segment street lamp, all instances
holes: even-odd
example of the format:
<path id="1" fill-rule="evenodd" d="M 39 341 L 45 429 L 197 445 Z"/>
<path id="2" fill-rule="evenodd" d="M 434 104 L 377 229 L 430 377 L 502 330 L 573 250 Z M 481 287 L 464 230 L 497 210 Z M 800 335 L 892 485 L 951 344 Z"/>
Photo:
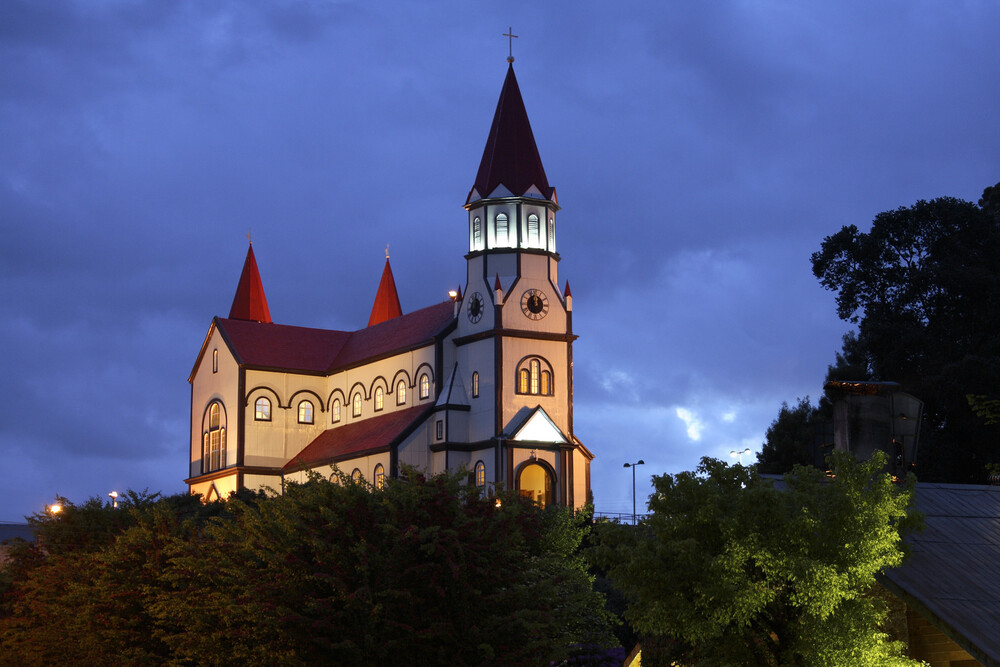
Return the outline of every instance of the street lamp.
<path id="1" fill-rule="evenodd" d="M 734 450 L 730 452 L 731 457 L 738 459 L 738 463 L 742 466 L 742 456 L 746 455 L 748 456 L 752 453 L 750 448 L 746 448 L 743 452 L 738 452 Z"/>
<path id="2" fill-rule="evenodd" d="M 119 496 L 118 492 L 116 491 L 112 491 L 108 493 L 109 497 L 111 497 L 112 501 L 112 505 L 113 509 L 118 507 L 117 506 L 117 500 Z"/>
<path id="3" fill-rule="evenodd" d="M 634 463 L 625 463 L 623 467 L 626 468 L 632 468 L 633 484 L 633 509 L 632 518 L 633 520 L 632 524 L 636 525 L 636 492 L 635 471 L 635 467 L 639 465 L 643 465 L 644 461 L 640 459 L 640 460 Z"/>

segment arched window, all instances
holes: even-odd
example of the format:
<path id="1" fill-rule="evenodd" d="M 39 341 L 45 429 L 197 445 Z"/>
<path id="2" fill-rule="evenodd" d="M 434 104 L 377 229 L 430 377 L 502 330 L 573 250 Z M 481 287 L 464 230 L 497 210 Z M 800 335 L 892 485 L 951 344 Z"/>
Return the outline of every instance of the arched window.
<path id="1" fill-rule="evenodd" d="M 356 468 L 352 471 L 351 476 L 352 482 L 356 484 L 360 482 L 362 478 L 362 474 L 360 469 Z"/>
<path id="2" fill-rule="evenodd" d="M 341 403 L 339 399 L 335 399 L 332 406 L 331 411 L 331 419 L 333 423 L 338 423 L 341 419 L 341 413 L 342 407 Z"/>
<path id="3" fill-rule="evenodd" d="M 384 406 L 384 392 L 381 386 L 376 388 L 374 400 L 375 400 L 375 411 L 381 411 Z"/>
<path id="4" fill-rule="evenodd" d="M 361 416 L 362 412 L 362 398 L 360 393 L 356 393 L 353 397 L 352 402 L 352 415 L 355 417 Z"/>
<path id="5" fill-rule="evenodd" d="M 203 432 L 203 448 L 202 467 L 203 473 L 220 469 L 226 465 L 226 428 L 224 411 L 221 402 L 214 401 L 209 407 Z"/>
<path id="6" fill-rule="evenodd" d="M 495 232 L 496 242 L 496 246 L 505 246 L 509 244 L 509 235 L 508 218 L 506 214 L 501 213 L 496 216 Z"/>
<path id="7" fill-rule="evenodd" d="M 298 409 L 298 423 L 305 424 L 313 424 L 313 404 L 307 400 L 299 402 Z"/>
<path id="8" fill-rule="evenodd" d="M 376 464 L 374 471 L 374 479 L 375 487 L 380 490 L 383 489 L 385 482 L 385 478 L 384 467 L 380 464 Z"/>
<path id="9" fill-rule="evenodd" d="M 260 421 L 271 421 L 271 403 L 269 399 L 265 397 L 261 397 L 256 400 L 255 405 L 255 420 Z"/>
<path id="10" fill-rule="evenodd" d="M 482 490 L 485 486 L 485 466 L 484 462 L 480 460 L 475 465 L 474 472 L 475 486 Z"/>
<path id="11" fill-rule="evenodd" d="M 517 394 L 544 395 L 552 395 L 554 391 L 551 367 L 546 360 L 539 357 L 528 357 L 521 361 L 517 370 L 516 381 Z"/>
<path id="12" fill-rule="evenodd" d="M 396 387 L 396 401 L 397 405 L 401 405 L 405 404 L 406 400 L 406 385 L 404 380 L 399 380 Z"/>
<path id="13" fill-rule="evenodd" d="M 426 374 L 422 374 L 419 381 L 420 393 L 420 399 L 427 399 L 430 395 L 430 385 L 429 376 Z"/>
<path id="14" fill-rule="evenodd" d="M 473 398 L 479 397 L 479 375 L 477 371 L 473 373 L 472 380 L 472 394 Z"/>
<path id="15" fill-rule="evenodd" d="M 473 219 L 473 231 L 472 235 L 473 245 L 472 249 L 475 250 L 481 249 L 482 245 L 482 231 L 481 220 L 478 216 Z"/>
<path id="16" fill-rule="evenodd" d="M 213 349 L 213 373 L 217 373 L 218 369 L 219 355 L 217 347 L 216 349 Z"/>
<path id="17" fill-rule="evenodd" d="M 535 214 L 530 214 L 528 217 L 528 243 L 530 247 L 536 247 L 539 243 L 539 217 Z"/>

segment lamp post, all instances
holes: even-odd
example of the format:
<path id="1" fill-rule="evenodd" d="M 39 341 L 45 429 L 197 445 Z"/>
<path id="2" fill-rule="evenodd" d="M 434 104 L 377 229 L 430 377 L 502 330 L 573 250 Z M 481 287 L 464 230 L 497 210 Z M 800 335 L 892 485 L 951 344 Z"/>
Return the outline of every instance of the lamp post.
<path id="1" fill-rule="evenodd" d="M 119 495 L 117 491 L 112 491 L 108 493 L 108 494 L 111 499 L 113 509 L 117 508 L 117 504 Z"/>
<path id="2" fill-rule="evenodd" d="M 738 459 L 738 463 L 742 466 L 742 456 L 745 455 L 749 456 L 752 453 L 750 448 L 746 448 L 743 452 L 738 452 L 734 450 L 730 452 L 731 457 Z"/>
<path id="3" fill-rule="evenodd" d="M 633 484 L 633 509 L 632 518 L 633 520 L 632 525 L 636 525 L 636 492 L 635 471 L 635 467 L 639 465 L 643 465 L 644 461 L 641 459 L 634 463 L 625 463 L 623 467 L 628 468 L 632 468 Z"/>

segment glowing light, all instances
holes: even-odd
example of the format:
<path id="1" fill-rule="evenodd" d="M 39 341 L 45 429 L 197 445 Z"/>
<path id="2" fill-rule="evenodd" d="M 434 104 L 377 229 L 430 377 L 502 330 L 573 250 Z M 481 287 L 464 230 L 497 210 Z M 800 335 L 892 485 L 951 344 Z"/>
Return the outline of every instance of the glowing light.
<path id="1" fill-rule="evenodd" d="M 49 505 L 47 509 L 48 509 L 51 514 L 57 514 L 63 510 L 61 504 L 55 503 L 56 504 Z"/>

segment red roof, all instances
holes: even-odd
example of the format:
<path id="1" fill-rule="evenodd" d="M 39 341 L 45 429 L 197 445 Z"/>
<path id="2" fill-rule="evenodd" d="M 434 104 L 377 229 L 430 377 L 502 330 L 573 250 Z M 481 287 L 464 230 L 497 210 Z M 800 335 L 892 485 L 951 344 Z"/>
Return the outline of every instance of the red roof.
<path id="1" fill-rule="evenodd" d="M 549 186 L 533 135 L 512 65 L 509 65 L 486 145 L 473 188 L 482 197 L 487 197 L 500 185 L 504 185 L 514 196 L 523 196 L 534 184 L 544 197 L 551 200 L 553 196 L 553 189 Z"/>
<path id="2" fill-rule="evenodd" d="M 382 416 L 370 418 L 326 430 L 318 436 L 282 468 L 284 472 L 317 466 L 361 455 L 383 451 L 407 434 L 410 428 L 417 425 L 432 409 L 433 405 L 423 405 L 388 413 Z"/>
<path id="3" fill-rule="evenodd" d="M 402 312 L 388 256 L 385 265 L 368 323 L 369 327 L 400 316 Z"/>
<path id="4" fill-rule="evenodd" d="M 245 262 L 232 305 L 229 317 L 235 319 L 266 323 L 272 322 L 254 254 L 252 244 L 250 244 Z"/>
<path id="5" fill-rule="evenodd" d="M 454 303 L 450 300 L 422 309 L 355 332 L 336 331 L 275 324 L 265 324 L 237 319 L 216 318 L 216 325 L 233 350 L 238 362 L 247 366 L 322 374 L 326 374 L 376 358 L 428 344 L 454 321 Z"/>

